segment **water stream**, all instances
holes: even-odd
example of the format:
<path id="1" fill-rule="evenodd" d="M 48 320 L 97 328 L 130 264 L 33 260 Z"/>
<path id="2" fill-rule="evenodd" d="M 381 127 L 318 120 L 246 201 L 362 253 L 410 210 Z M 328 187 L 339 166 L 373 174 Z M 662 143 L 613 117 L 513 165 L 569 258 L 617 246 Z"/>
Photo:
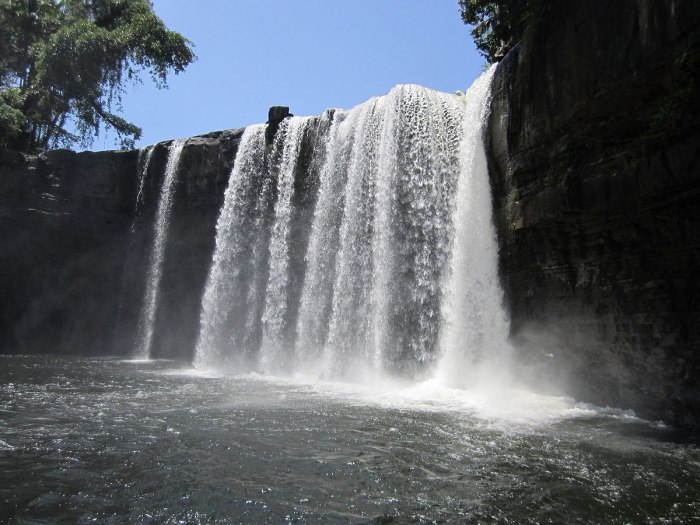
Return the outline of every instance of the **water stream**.
<path id="1" fill-rule="evenodd" d="M 134 356 L 140 358 L 149 358 L 154 330 L 163 265 L 164 254 L 168 236 L 170 218 L 180 156 L 184 146 L 185 140 L 177 140 L 170 144 L 167 163 L 156 214 L 154 226 L 154 239 L 150 252 L 143 299 L 139 321 L 139 341 Z"/>

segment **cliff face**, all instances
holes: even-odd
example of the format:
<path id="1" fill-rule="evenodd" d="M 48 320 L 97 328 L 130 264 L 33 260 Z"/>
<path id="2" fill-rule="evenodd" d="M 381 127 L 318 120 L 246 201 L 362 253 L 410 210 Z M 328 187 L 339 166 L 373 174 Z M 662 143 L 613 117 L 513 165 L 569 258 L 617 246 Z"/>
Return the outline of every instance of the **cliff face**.
<path id="1" fill-rule="evenodd" d="M 489 136 L 495 211 L 501 246 L 500 264 L 512 319 L 512 334 L 524 366 L 532 368 L 537 377 L 556 377 L 579 398 L 597 403 L 634 408 L 644 415 L 695 424 L 700 420 L 700 132 L 698 115 L 700 56 L 700 4 L 693 0 L 645 0 L 613 2 L 596 0 L 585 2 L 554 2 L 551 16 L 534 24 L 522 42 L 503 60 L 495 77 Z"/>
<path id="2" fill-rule="evenodd" d="M 129 228 L 129 195 L 134 193 L 133 181 L 123 176 L 124 172 L 135 171 L 136 153 L 78 154 L 68 151 L 53 151 L 40 158 L 7 152 L 0 153 L 0 233 L 3 253 L 0 259 L 0 287 L 2 294 L 0 305 L 0 347 L 5 354 L 37 351 L 74 352 L 82 333 L 99 341 L 100 332 L 111 326 L 112 310 L 103 306 L 112 303 L 113 288 L 101 287 L 99 283 L 117 281 L 124 237 Z M 74 333 L 64 329 L 69 326 L 76 326 Z M 91 305 L 103 305 L 96 310 Z"/>
<path id="3" fill-rule="evenodd" d="M 0 353 L 34 353 L 128 355 L 139 345 L 139 322 L 154 236 L 154 226 L 168 159 L 170 141 L 155 145 L 145 174 L 140 199 L 139 184 L 144 162 L 137 151 L 86 153 L 58 150 L 39 156 L 0 151 L 0 236 L 3 252 L 0 258 Z M 215 245 L 216 223 L 243 130 L 239 129 L 190 138 L 185 142 L 177 170 L 173 202 L 164 252 L 150 356 L 191 360 L 199 329 L 201 301 Z M 295 182 L 295 208 L 299 214 L 290 225 L 294 236 L 302 241 L 289 262 L 297 267 L 304 264 L 305 245 L 318 184 L 318 168 L 311 165 L 314 144 L 323 122 L 316 118 L 302 142 Z M 290 284 L 295 291 L 302 285 L 295 281 Z"/>
<path id="4" fill-rule="evenodd" d="M 138 151 L 87 153 L 56 150 L 38 157 L 0 151 L 0 232 L 3 248 L 0 264 L 0 349 L 3 353 L 126 354 L 133 348 L 142 299 L 147 252 L 153 236 L 153 223 L 168 154 L 168 143 L 156 144 L 144 182 L 143 204 L 137 211 Z M 174 200 L 171 232 L 166 252 L 161 301 L 164 306 L 157 313 L 156 325 L 169 327 L 155 332 L 154 355 L 187 356 L 198 326 L 199 300 L 213 250 L 216 218 L 242 130 L 191 138 L 184 147 Z"/>

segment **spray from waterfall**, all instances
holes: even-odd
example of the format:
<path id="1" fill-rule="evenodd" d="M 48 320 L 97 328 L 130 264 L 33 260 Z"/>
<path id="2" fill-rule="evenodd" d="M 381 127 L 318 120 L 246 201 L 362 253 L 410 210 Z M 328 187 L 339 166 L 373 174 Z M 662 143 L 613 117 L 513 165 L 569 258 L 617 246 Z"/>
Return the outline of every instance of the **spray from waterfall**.
<path id="1" fill-rule="evenodd" d="M 450 260 L 442 287 L 440 347 L 441 358 L 435 374 L 443 384 L 462 387 L 473 386 L 483 378 L 493 382 L 495 374 L 505 374 L 509 360 L 510 346 L 508 342 L 509 322 L 503 306 L 503 295 L 498 274 L 498 247 L 492 213 L 492 201 L 484 139 L 484 131 L 488 114 L 491 81 L 495 70 L 494 66 L 476 80 L 462 98 L 466 108 L 463 135 L 460 145 L 460 175 L 456 190 L 454 217 L 454 230 Z"/>
<path id="2" fill-rule="evenodd" d="M 145 359 L 150 357 L 151 348 L 163 267 L 165 247 L 167 243 L 171 211 L 180 158 L 184 146 L 185 140 L 178 140 L 170 144 L 164 179 L 162 185 L 154 224 L 153 243 L 150 250 L 146 283 L 139 320 L 139 341 L 136 352 L 135 357 Z"/>
<path id="3" fill-rule="evenodd" d="M 404 84 L 351 110 L 330 112 L 319 118 L 290 118 L 282 122 L 272 145 L 265 145 L 265 126 L 253 126 L 244 131 L 217 226 L 216 248 L 202 306 L 200 334 L 195 357 L 195 366 L 267 373 L 290 372 L 314 377 L 347 378 L 393 375 L 414 378 L 435 377 L 449 385 L 464 386 L 462 379 L 492 363 L 506 361 L 508 329 L 497 272 L 497 251 L 483 138 L 492 71 L 486 72 L 463 97 Z M 320 166 L 315 180 L 303 191 L 312 192 L 313 214 L 295 208 L 297 186 L 305 170 L 298 168 L 303 158 Z M 303 264 L 291 264 L 290 253 L 304 248 Z M 312 126 L 325 130 L 312 140 L 304 140 Z"/>

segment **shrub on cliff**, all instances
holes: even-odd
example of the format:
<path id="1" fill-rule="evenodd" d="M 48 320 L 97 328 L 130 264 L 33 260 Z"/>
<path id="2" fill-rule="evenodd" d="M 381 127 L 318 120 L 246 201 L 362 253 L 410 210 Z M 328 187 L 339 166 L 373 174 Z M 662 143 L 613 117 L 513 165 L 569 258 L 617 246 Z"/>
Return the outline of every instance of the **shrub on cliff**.
<path id="1" fill-rule="evenodd" d="M 472 34 L 477 48 L 490 63 L 499 61 L 507 52 L 523 35 L 526 26 L 534 20 L 543 15 L 547 6 L 547 0 L 458 0 L 463 21 L 472 27 Z"/>
<path id="2" fill-rule="evenodd" d="M 0 148 L 33 151 L 76 144 L 89 145 L 102 128 L 115 130 L 123 146 L 130 146 L 140 135 L 141 129 L 117 115 L 125 86 L 139 81 L 139 73 L 146 71 L 158 86 L 165 87 L 168 74 L 180 72 L 195 59 L 190 42 L 181 35 L 168 29 L 155 14 L 149 0 L 0 0 Z"/>

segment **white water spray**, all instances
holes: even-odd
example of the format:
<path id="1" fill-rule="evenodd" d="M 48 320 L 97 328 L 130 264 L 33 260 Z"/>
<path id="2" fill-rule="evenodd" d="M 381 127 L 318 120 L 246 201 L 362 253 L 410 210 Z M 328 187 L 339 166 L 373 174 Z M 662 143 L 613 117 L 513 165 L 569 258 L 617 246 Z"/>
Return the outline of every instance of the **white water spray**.
<path id="1" fill-rule="evenodd" d="M 175 186 L 180 157 L 184 146 L 185 140 L 178 140 L 170 144 L 164 179 L 162 185 L 154 226 L 154 239 L 151 247 L 143 301 L 139 321 L 139 342 L 135 358 L 145 359 L 150 357 L 151 348 L 163 267 L 165 247 L 168 239 L 169 225 Z"/>
<path id="2" fill-rule="evenodd" d="M 492 201 L 483 134 L 488 113 L 490 86 L 495 68 L 491 69 L 474 82 L 463 98 L 466 108 L 463 136 L 460 146 L 460 175 L 457 187 L 454 220 L 455 227 L 450 262 L 442 287 L 444 291 L 441 308 L 442 324 L 440 342 L 441 357 L 436 375 L 443 384 L 461 387 L 475 386 L 483 377 L 492 382 L 496 373 L 502 374 L 506 372 L 510 348 L 508 343 L 509 323 L 503 307 L 503 294 L 498 275 L 498 248 L 492 214 Z"/>
<path id="3" fill-rule="evenodd" d="M 199 367 L 224 367 L 239 372 L 296 373 L 304 376 L 353 379 L 391 375 L 414 378 L 433 378 L 447 386 L 470 386 L 474 380 L 460 381 L 492 362 L 503 363 L 507 352 L 508 322 L 501 305 L 502 298 L 497 273 L 497 250 L 482 135 L 492 72 L 485 73 L 464 96 L 447 95 L 416 86 L 400 86 L 351 110 L 323 115 L 333 123 L 302 151 L 302 134 L 314 119 L 286 119 L 270 147 L 264 144 L 264 126 L 253 126 L 244 132 L 217 227 L 216 249 L 204 297 L 195 363 Z M 321 164 L 314 196 L 314 211 L 294 234 L 290 225 L 300 213 L 293 204 L 300 156 L 310 155 Z M 306 249 L 304 265 L 289 266 L 290 250 Z M 305 241 L 297 232 L 310 231 Z"/>

